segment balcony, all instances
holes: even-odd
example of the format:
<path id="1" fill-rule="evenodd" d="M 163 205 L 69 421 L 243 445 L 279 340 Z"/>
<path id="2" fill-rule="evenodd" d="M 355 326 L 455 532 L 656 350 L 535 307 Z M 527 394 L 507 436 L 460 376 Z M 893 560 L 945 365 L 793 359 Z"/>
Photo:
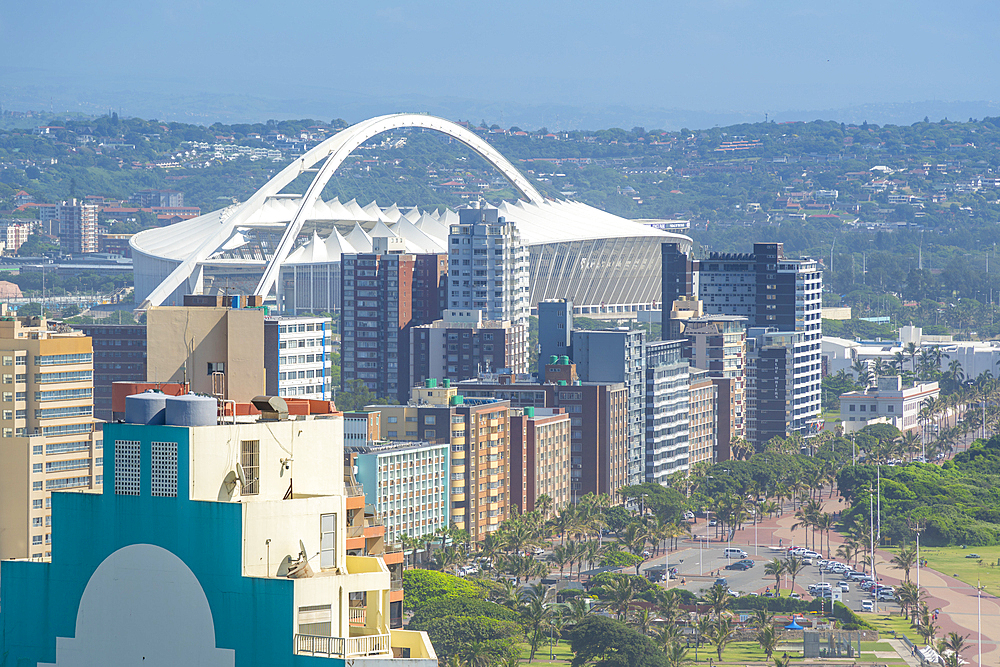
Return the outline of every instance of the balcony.
<path id="1" fill-rule="evenodd" d="M 379 634 L 345 638 L 337 637 L 328 637 L 296 634 L 294 638 L 294 652 L 298 655 L 304 655 L 333 658 L 342 658 L 362 656 L 368 656 L 391 655 L 391 634 Z"/>

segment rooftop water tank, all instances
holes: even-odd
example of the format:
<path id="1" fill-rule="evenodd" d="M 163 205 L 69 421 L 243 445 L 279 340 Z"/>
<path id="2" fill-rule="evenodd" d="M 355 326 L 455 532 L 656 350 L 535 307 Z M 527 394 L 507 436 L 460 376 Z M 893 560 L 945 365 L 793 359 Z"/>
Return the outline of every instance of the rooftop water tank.
<path id="1" fill-rule="evenodd" d="M 125 400 L 125 422 L 130 424 L 153 425 L 161 425 L 165 423 L 166 394 L 150 390 L 144 393 L 127 396 Z"/>
<path id="2" fill-rule="evenodd" d="M 443 379 L 443 387 L 446 388 L 450 388 L 451 384 L 451 380 L 449 379 Z"/>
<path id="3" fill-rule="evenodd" d="M 215 398 L 206 396 L 200 396 L 193 393 L 174 397 L 166 397 L 166 424 L 180 426 L 212 426 L 217 425 L 218 405 Z"/>
<path id="4" fill-rule="evenodd" d="M 569 357 L 565 355 L 561 356 L 559 361 L 560 365 L 569 365 L 570 363 Z"/>
<path id="5" fill-rule="evenodd" d="M 556 365 L 559 363 L 559 359 L 558 355 L 550 355 L 549 361 L 549 365 Z"/>
<path id="6" fill-rule="evenodd" d="M 535 409 L 533 406 L 529 406 L 524 408 L 524 415 L 529 418 L 534 418 L 535 414 Z"/>
<path id="7" fill-rule="evenodd" d="M 463 405 L 464 401 L 464 397 L 461 395 L 455 395 L 450 398 L 450 405 L 453 406 Z"/>
<path id="8" fill-rule="evenodd" d="M 437 379 L 435 378 L 428 378 L 426 379 L 425 380 L 425 388 L 436 388 L 437 386 Z"/>

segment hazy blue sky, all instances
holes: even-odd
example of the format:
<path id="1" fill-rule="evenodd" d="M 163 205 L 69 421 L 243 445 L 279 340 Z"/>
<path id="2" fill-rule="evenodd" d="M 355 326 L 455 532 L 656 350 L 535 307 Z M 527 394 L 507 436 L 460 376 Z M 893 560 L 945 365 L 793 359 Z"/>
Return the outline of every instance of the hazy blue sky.
<path id="1" fill-rule="evenodd" d="M 860 105 L 930 101 L 999 101 L 1000 3 L 987 1 L 948 2 L 920 0 L 871 2 L 701 0 L 697 2 L 454 2 L 449 0 L 366 2 L 159 0 L 104 0 L 98 3 L 75 0 L 4 0 L 0 5 L 0 102 L 10 108 L 71 108 L 74 99 L 145 110 L 144 102 L 176 116 L 187 104 L 197 116 L 198 95 L 235 95 L 250 107 L 262 99 L 283 100 L 280 109 L 302 104 L 301 115 L 329 108 L 321 117 L 350 116 L 337 108 L 401 110 L 400 106 L 436 108 L 435 99 L 462 100 L 516 118 L 519 107 L 536 106 L 654 108 L 759 114 L 834 109 Z"/>

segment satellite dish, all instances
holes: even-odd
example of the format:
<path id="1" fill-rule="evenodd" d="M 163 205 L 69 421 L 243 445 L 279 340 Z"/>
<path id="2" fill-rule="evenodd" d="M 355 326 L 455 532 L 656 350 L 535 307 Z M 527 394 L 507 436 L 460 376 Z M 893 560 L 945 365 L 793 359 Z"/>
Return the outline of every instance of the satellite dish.
<path id="1" fill-rule="evenodd" d="M 243 469 L 242 465 L 238 462 L 236 462 L 235 470 L 237 479 L 238 479 L 241 487 L 241 489 L 246 487 L 246 480 Z"/>
<path id="2" fill-rule="evenodd" d="M 234 491 L 238 480 L 236 472 L 230 470 L 226 475 L 223 482 L 228 492 L 231 496 Z"/>
<path id="3" fill-rule="evenodd" d="M 303 578 L 312 577 L 313 573 L 309 564 L 307 554 L 304 544 L 300 539 L 300 554 L 297 560 L 290 561 L 287 574 L 287 578 Z"/>

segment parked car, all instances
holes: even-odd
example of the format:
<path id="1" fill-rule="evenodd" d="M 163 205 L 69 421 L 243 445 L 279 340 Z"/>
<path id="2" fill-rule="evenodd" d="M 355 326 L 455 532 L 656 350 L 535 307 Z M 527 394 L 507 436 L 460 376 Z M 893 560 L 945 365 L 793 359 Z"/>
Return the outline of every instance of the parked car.
<path id="1" fill-rule="evenodd" d="M 874 610 L 874 603 L 870 600 L 862 600 L 862 611 L 870 612 Z"/>
<path id="2" fill-rule="evenodd" d="M 731 570 L 737 570 L 744 571 L 750 569 L 754 566 L 754 562 L 751 560 L 741 560 L 736 562 L 732 563 L 726 565 L 724 569 Z"/>
<path id="3" fill-rule="evenodd" d="M 793 592 L 789 594 L 789 598 L 794 599 L 801 599 L 801 595 L 797 592 Z"/>
<path id="4" fill-rule="evenodd" d="M 720 585 L 727 589 L 728 589 L 728 582 L 726 578 L 722 577 L 715 579 L 714 585 Z"/>
<path id="5" fill-rule="evenodd" d="M 850 587 L 847 581 L 842 581 L 840 582 L 839 583 L 839 589 L 843 592 L 850 592 Z"/>

